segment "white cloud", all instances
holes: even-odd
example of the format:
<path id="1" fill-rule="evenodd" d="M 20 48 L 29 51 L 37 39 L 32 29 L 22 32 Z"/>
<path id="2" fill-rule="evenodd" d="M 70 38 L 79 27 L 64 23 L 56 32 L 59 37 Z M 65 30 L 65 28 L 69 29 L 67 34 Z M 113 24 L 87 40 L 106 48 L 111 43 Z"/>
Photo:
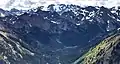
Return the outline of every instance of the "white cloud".
<path id="1" fill-rule="evenodd" d="M 0 3 L 0 8 L 1 8 L 9 10 L 12 8 L 14 8 L 26 10 L 33 8 L 35 8 L 39 6 L 47 6 L 51 4 L 73 4 L 83 6 L 104 6 L 110 8 L 115 6 L 119 6 L 120 4 L 120 0 L 1 0 Z"/>

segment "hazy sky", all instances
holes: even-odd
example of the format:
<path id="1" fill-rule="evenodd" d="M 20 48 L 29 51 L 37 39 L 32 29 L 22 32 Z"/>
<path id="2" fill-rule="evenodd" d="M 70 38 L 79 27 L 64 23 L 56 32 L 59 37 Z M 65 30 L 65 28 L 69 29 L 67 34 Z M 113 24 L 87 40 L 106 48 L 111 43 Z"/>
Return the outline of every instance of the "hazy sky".
<path id="1" fill-rule="evenodd" d="M 120 5 L 120 0 L 1 0 L 0 3 L 0 8 L 7 9 L 15 8 L 20 9 L 24 9 L 25 10 L 33 8 L 40 6 L 44 5 L 42 6 L 48 6 L 50 4 L 74 4 L 84 6 L 101 6 L 110 7 L 108 8 Z"/>

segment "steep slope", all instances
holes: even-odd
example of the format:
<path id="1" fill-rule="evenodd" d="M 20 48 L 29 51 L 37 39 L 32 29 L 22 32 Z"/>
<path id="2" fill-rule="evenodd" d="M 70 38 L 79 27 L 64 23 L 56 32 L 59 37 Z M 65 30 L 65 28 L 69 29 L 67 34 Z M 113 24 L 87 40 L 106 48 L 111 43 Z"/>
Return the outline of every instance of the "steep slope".
<path id="1" fill-rule="evenodd" d="M 119 48 L 120 44 L 120 33 L 117 33 L 107 38 L 101 42 L 99 42 L 101 43 L 92 48 L 86 53 L 72 64 L 119 64 L 120 62 L 120 58 L 119 60 L 120 56 L 120 52 L 119 54 L 120 48 L 119 50 L 120 46 Z"/>

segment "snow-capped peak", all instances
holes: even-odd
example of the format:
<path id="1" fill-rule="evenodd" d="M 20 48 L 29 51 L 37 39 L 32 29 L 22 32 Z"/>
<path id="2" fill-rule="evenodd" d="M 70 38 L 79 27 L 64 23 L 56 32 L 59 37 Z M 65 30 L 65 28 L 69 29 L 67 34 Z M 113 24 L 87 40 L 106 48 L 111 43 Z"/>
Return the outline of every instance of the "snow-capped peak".
<path id="1" fill-rule="evenodd" d="M 20 9 L 25 10 L 27 10 L 32 8 L 36 8 L 40 6 L 45 6 L 46 7 L 51 4 L 56 4 L 54 5 L 61 4 L 73 4 L 83 6 L 104 6 L 109 8 L 119 6 L 120 4 L 120 0 L 1 0 L 0 3 L 0 8 L 7 10 L 9 10 L 13 8 L 17 8 L 15 9 L 22 10 Z M 44 11 L 46 9 L 45 7 Z"/>

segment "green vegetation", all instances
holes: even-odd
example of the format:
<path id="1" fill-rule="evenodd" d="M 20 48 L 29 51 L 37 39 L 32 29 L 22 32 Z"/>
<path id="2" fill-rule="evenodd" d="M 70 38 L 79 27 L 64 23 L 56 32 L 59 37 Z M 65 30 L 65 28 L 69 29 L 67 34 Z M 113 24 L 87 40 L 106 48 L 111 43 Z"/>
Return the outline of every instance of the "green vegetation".
<path id="1" fill-rule="evenodd" d="M 0 55 L 0 60 L 4 59 L 2 58 L 4 57 Z"/>
<path id="2" fill-rule="evenodd" d="M 119 43 L 120 37 L 120 35 L 118 34 L 114 34 L 116 35 L 113 35 L 109 37 L 104 40 L 99 44 L 93 48 L 92 48 L 85 54 L 74 62 L 73 64 L 96 64 L 98 60 L 99 60 L 106 54 L 111 50 L 112 50 L 114 46 L 115 46 Z"/>

